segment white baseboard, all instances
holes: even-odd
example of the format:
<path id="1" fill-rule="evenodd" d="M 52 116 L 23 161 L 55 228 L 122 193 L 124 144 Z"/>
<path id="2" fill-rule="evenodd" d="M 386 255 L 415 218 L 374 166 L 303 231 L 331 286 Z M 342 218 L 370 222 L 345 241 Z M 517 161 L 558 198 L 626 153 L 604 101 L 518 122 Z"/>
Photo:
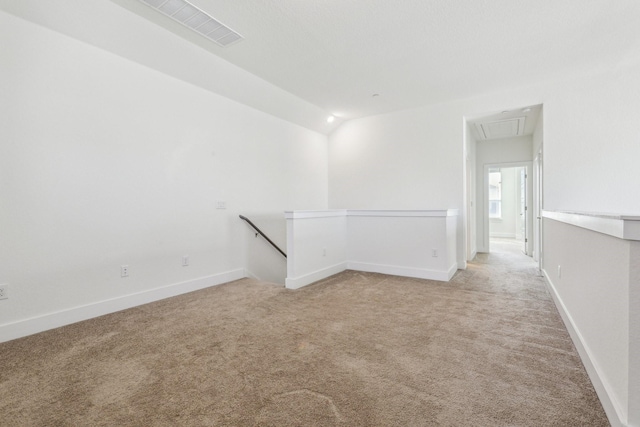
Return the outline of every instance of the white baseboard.
<path id="1" fill-rule="evenodd" d="M 388 265 L 349 261 L 341 263 L 295 278 L 286 278 L 285 285 L 287 289 L 297 289 L 346 270 L 346 269 L 407 277 L 444 281 L 449 281 L 458 270 L 458 266 L 457 261 L 453 263 L 448 270 L 434 270 L 406 267 Z"/>
<path id="2" fill-rule="evenodd" d="M 466 262 L 464 262 L 464 267 L 462 268 L 460 268 L 458 264 L 456 263 L 452 264 L 449 269 L 447 273 L 447 277 L 446 281 L 448 281 L 454 276 L 458 269 L 462 269 L 466 269 Z"/>
<path id="3" fill-rule="evenodd" d="M 611 389 L 602 372 L 595 360 L 588 346 L 585 342 L 579 330 L 576 326 L 572 318 L 549 276 L 544 268 L 542 272 L 546 282 L 549 291 L 578 352 L 585 368 L 600 400 L 610 423 L 614 427 L 627 427 L 627 421 L 620 404 L 613 396 Z"/>
<path id="4" fill-rule="evenodd" d="M 218 274 L 208 276 L 145 291 L 85 305 L 14 322 L 8 324 L 0 325 L 0 343 L 89 319 L 167 298 L 221 284 L 246 277 L 245 269 L 238 269 Z"/>
<path id="5" fill-rule="evenodd" d="M 347 263 L 343 262 L 305 275 L 294 278 L 287 277 L 285 280 L 285 287 L 289 289 L 297 289 L 341 272 L 347 269 Z"/>
<path id="6" fill-rule="evenodd" d="M 259 278 L 250 270 L 245 268 L 245 277 L 257 280 L 259 280 Z"/>
<path id="7" fill-rule="evenodd" d="M 359 271 L 371 272 L 392 275 L 417 278 L 442 281 L 449 281 L 450 279 L 457 270 L 457 263 L 455 263 L 447 270 L 433 270 L 418 268 L 397 266 L 378 264 L 359 262 L 348 262 L 348 269 Z"/>
<path id="8" fill-rule="evenodd" d="M 491 233 L 490 234 L 490 238 L 516 238 L 516 234 L 515 233 L 499 232 L 493 232 Z"/>

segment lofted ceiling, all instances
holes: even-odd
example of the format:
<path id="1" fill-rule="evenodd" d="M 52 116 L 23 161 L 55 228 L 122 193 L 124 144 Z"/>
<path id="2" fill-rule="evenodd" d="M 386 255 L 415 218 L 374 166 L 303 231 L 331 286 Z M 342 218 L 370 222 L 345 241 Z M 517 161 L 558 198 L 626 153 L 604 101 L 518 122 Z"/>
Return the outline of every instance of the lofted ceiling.
<path id="1" fill-rule="evenodd" d="M 344 120 L 467 97 L 500 89 L 530 84 L 556 75 L 623 61 L 640 53 L 640 2 L 636 0 L 460 0 L 188 0 L 244 37 L 242 41 L 223 47 L 175 22 L 137 0 L 0 0 L 0 8 L 9 12 L 137 61 L 283 118 L 326 133 Z M 281 89 L 300 101 L 278 98 L 266 85 Z M 311 123 L 334 113 L 339 119 L 332 125 Z M 193 72 L 193 58 L 199 55 L 198 73 Z M 254 94 L 243 93 L 243 88 L 254 88 Z"/>
<path id="2" fill-rule="evenodd" d="M 244 36 L 244 41 L 226 49 L 209 44 L 207 48 L 213 53 L 270 82 L 326 110 L 348 118 L 370 115 L 468 96 L 505 86 L 525 84 L 547 74 L 569 68 L 593 65 L 608 57 L 614 59 L 640 47 L 640 2 L 633 0 L 494 0 L 490 1 L 412 0 L 280 0 L 266 1 L 244 0 L 190 0 L 193 4 L 207 11 Z M 156 14 L 143 13 L 144 17 L 162 25 L 166 20 Z"/>

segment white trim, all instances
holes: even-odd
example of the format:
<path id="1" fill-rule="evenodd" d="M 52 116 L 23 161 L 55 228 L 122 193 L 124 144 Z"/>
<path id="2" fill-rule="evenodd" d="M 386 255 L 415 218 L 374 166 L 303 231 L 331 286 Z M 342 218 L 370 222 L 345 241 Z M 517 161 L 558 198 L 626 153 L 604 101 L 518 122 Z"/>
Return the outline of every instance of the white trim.
<path id="1" fill-rule="evenodd" d="M 603 214 L 579 212 L 571 212 L 542 210 L 542 217 L 598 232 L 622 239 L 629 240 L 640 240 L 640 216 L 617 214 Z"/>
<path id="2" fill-rule="evenodd" d="M 541 269 L 548 289 L 578 352 L 585 368 L 600 400 L 610 423 L 614 427 L 623 427 L 627 425 L 620 403 L 615 398 L 611 391 L 611 388 L 588 347 L 560 296 L 545 269 Z"/>
<path id="3" fill-rule="evenodd" d="M 14 322 L 0 325 L 0 343 L 89 319 L 186 293 L 225 283 L 247 277 L 245 269 L 238 269 L 157 288 L 93 303 Z"/>
<path id="4" fill-rule="evenodd" d="M 352 270 L 385 274 L 405 277 L 409 277 L 441 281 L 449 281 L 457 271 L 459 267 L 457 263 L 452 264 L 447 271 L 435 270 L 370 263 L 347 261 L 349 262 L 340 263 L 311 273 L 306 275 L 294 278 L 286 278 L 285 285 L 287 289 L 297 289 L 339 273 L 348 269 Z"/>
<path id="5" fill-rule="evenodd" d="M 451 265 L 448 270 L 433 270 L 418 268 L 387 265 L 370 263 L 347 261 L 298 277 L 285 279 L 285 286 L 289 289 L 297 289 L 339 273 L 348 269 L 358 271 L 371 272 L 398 276 L 443 281 L 449 281 L 459 268 L 466 269 L 466 264 L 461 268 L 456 261 Z"/>
<path id="6" fill-rule="evenodd" d="M 489 179 L 488 174 L 490 168 L 502 168 L 525 167 L 527 176 L 532 176 L 533 166 L 533 161 L 515 161 L 517 162 L 493 163 L 485 163 L 483 166 L 483 175 L 482 200 L 484 204 L 482 208 L 482 218 L 484 226 L 482 237 L 482 248 L 477 250 L 482 253 L 490 253 L 490 223 L 492 219 L 489 216 Z M 527 234 L 525 237 L 528 241 L 526 248 L 527 255 L 531 254 L 533 246 L 533 219 L 531 206 L 533 206 L 533 182 L 527 178 L 527 197 L 526 201 L 527 209 L 525 218 Z"/>
<path id="7" fill-rule="evenodd" d="M 285 282 L 285 287 L 289 289 L 297 289 L 310 284 L 331 276 L 339 273 L 347 269 L 347 262 L 342 262 L 329 267 L 324 268 L 305 275 L 293 278 L 286 277 Z"/>
<path id="8" fill-rule="evenodd" d="M 447 209 L 443 210 L 347 210 L 347 216 L 364 216 L 387 217 L 439 217 L 456 216 L 460 213 L 458 209 Z"/>
<path id="9" fill-rule="evenodd" d="M 459 209 L 445 209 L 441 210 L 332 210 L 284 211 L 285 219 L 302 219 L 313 218 L 334 217 L 351 216 L 398 217 L 440 217 L 455 216 L 459 215 Z"/>
<path id="10" fill-rule="evenodd" d="M 299 219 L 312 218 L 335 217 L 340 217 L 347 216 L 347 210 L 310 210 L 308 211 L 285 211 L 284 213 L 286 219 Z"/>
<path id="11" fill-rule="evenodd" d="M 455 263 L 451 265 L 447 273 L 447 277 L 446 282 L 450 281 L 453 276 L 454 276 L 458 269 L 460 269 L 460 268 L 457 262 L 455 262 Z M 464 262 L 464 268 L 461 269 L 467 269 L 466 268 L 466 262 Z"/>
<path id="12" fill-rule="evenodd" d="M 454 263 L 447 271 L 433 270 L 418 268 L 398 266 L 349 261 L 348 264 L 348 269 L 352 270 L 377 273 L 406 277 L 443 281 L 449 281 L 458 269 L 457 263 Z"/>
<path id="13" fill-rule="evenodd" d="M 492 232 L 494 233 L 490 233 L 490 238 L 510 238 L 515 239 L 516 237 L 516 233 L 500 232 Z"/>
<path id="14" fill-rule="evenodd" d="M 248 278 L 254 279 L 256 280 L 260 280 L 257 275 L 256 275 L 250 270 L 245 268 L 245 277 Z"/>

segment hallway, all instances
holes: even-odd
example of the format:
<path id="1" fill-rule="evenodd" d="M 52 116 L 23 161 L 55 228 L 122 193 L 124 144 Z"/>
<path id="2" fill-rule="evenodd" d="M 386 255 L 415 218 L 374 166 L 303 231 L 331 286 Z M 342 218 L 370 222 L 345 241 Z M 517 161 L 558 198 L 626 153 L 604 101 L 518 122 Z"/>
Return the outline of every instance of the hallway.
<path id="1" fill-rule="evenodd" d="M 473 284 L 473 291 L 499 292 L 510 296 L 531 298 L 546 300 L 553 306 L 553 302 L 548 292 L 543 278 L 538 273 L 538 265 L 533 259 L 522 252 L 522 243 L 514 239 L 504 238 L 491 238 L 491 253 L 478 253 L 472 262 L 468 262 L 467 270 L 459 270 L 451 281 L 455 283 L 468 283 Z"/>
<path id="2" fill-rule="evenodd" d="M 490 254 L 478 254 L 483 261 L 491 264 L 495 263 L 508 264 L 513 264 L 526 271 L 530 268 L 535 269 L 535 275 L 538 275 L 537 271 L 538 266 L 532 257 L 528 256 L 523 253 L 523 247 L 524 243 L 520 240 L 511 238 L 490 238 Z"/>

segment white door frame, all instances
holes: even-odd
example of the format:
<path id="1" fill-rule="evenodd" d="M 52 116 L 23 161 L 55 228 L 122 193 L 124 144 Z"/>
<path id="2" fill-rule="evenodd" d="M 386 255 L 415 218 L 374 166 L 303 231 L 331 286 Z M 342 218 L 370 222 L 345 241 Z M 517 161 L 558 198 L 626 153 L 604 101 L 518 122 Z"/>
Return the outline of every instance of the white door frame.
<path id="1" fill-rule="evenodd" d="M 496 168 L 526 167 L 527 176 L 530 177 L 532 170 L 532 161 L 525 161 L 523 162 L 494 163 L 484 164 L 483 177 L 484 181 L 482 198 L 483 202 L 482 215 L 484 224 L 483 231 L 483 245 L 487 253 L 490 252 L 490 235 L 489 204 L 489 168 Z M 532 219 L 532 209 L 528 208 L 525 213 L 527 224 L 527 236 L 524 237 L 527 239 L 527 255 L 531 255 L 533 246 Z M 527 200 L 526 202 L 528 207 L 532 206 L 532 180 L 527 179 Z"/>
<path id="2" fill-rule="evenodd" d="M 538 271 L 539 275 L 542 275 L 543 262 L 543 223 L 542 219 L 543 201 L 543 146 L 541 143 L 539 150 L 534 159 L 535 184 L 534 191 L 534 213 L 535 217 L 534 224 L 535 231 L 534 242 L 534 259 L 538 264 Z"/>
<path id="3" fill-rule="evenodd" d="M 475 233 L 476 221 L 475 207 L 473 206 L 473 202 L 475 190 L 475 180 L 473 164 L 475 162 L 475 158 L 471 158 L 467 155 L 465 166 L 466 171 L 465 178 L 466 195 L 465 199 L 466 211 L 466 260 L 469 261 L 475 257 L 477 252 L 477 245 Z"/>

